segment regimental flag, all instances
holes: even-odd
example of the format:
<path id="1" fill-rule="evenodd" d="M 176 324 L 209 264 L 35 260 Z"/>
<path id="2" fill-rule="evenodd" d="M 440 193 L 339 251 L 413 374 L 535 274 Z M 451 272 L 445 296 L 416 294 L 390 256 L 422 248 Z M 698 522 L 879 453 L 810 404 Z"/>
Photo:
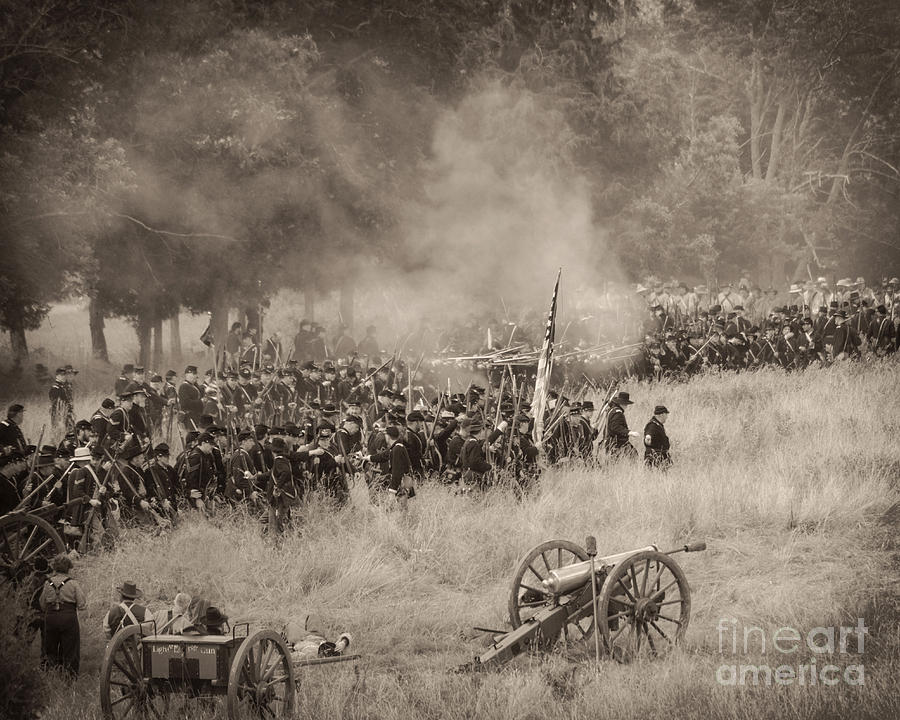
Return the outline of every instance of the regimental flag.
<path id="1" fill-rule="evenodd" d="M 544 417 L 547 405 L 553 359 L 553 347 L 555 336 L 557 301 L 561 271 L 561 267 L 558 273 L 549 310 L 544 340 L 539 357 L 532 408 L 534 417 L 533 440 L 536 446 L 541 446 L 544 428 Z"/>
<path id="2" fill-rule="evenodd" d="M 208 347 L 211 347 L 215 341 L 212 329 L 211 322 L 211 315 L 207 326 L 199 338 L 202 343 Z"/>

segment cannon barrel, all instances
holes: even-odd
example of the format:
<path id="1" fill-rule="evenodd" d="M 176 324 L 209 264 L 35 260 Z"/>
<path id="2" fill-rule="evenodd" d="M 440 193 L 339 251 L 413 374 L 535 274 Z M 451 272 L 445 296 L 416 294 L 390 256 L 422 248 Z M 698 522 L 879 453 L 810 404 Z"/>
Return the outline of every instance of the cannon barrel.
<path id="1" fill-rule="evenodd" d="M 591 561 L 587 560 L 560 568 L 549 573 L 549 577 L 542 581 L 543 588 L 550 593 L 558 595 L 569 593 L 586 585 L 591 577 Z M 594 564 L 596 568 L 609 568 L 616 565 L 627 558 L 636 553 L 644 551 L 658 551 L 658 546 L 650 545 L 637 549 L 602 557 L 596 558 Z"/>

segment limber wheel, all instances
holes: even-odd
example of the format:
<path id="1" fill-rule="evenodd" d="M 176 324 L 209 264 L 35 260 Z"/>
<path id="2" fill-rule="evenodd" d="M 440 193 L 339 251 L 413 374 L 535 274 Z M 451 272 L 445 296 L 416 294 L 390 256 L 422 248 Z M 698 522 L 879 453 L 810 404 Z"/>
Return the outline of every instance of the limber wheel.
<path id="1" fill-rule="evenodd" d="M 654 551 L 639 551 L 615 566 L 605 581 L 598 600 L 599 610 L 598 614 L 599 626 L 607 650 L 614 659 L 626 661 L 639 657 L 662 655 L 683 639 L 690 618 L 690 588 L 678 563 L 668 555 Z"/>
<path id="2" fill-rule="evenodd" d="M 140 626 L 132 625 L 120 630 L 114 635 L 107 648 L 101 668 L 100 699 L 103 717 L 112 720 L 120 720 L 127 717 L 136 717 L 163 720 L 168 710 L 169 696 L 165 689 L 154 685 L 152 681 L 143 676 L 142 649 L 140 635 Z"/>
<path id="3" fill-rule="evenodd" d="M 294 672 L 287 646 L 281 636 L 270 630 L 260 630 L 244 640 L 237 651 L 232 662 L 229 677 L 227 699 L 227 713 L 230 720 L 240 720 L 244 718 L 287 718 L 292 716 L 295 690 Z"/>
<path id="4" fill-rule="evenodd" d="M 30 575 L 34 568 L 34 561 L 41 556 L 48 560 L 57 554 L 65 552 L 65 543 L 57 531 L 47 520 L 29 513 L 13 513 L 0 517 L 0 585 L 11 582 L 19 583 Z"/>
<path id="5" fill-rule="evenodd" d="M 551 571 L 576 563 L 588 560 L 587 552 L 580 546 L 567 540 L 551 540 L 536 546 L 523 559 L 515 575 L 508 602 L 510 622 L 515 629 L 542 609 L 575 599 L 582 595 L 580 590 L 572 596 L 557 596 L 545 590 L 541 584 Z M 591 634 L 593 627 L 591 615 L 591 600 L 570 615 L 570 621 L 563 629 L 565 639 L 570 642 L 580 640 Z"/>

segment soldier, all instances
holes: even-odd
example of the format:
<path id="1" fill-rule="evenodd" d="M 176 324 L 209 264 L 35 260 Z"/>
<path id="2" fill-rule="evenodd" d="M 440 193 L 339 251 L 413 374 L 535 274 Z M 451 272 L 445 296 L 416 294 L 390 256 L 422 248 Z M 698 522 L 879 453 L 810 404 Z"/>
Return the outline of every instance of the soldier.
<path id="1" fill-rule="evenodd" d="M 355 341 L 347 333 L 348 327 L 341 322 L 338 326 L 338 332 L 333 344 L 334 349 L 333 354 L 335 358 L 342 358 L 349 357 L 357 352 L 357 346 Z"/>
<path id="2" fill-rule="evenodd" d="M 404 441 L 410 461 L 411 470 L 414 476 L 421 477 L 424 469 L 423 464 L 423 460 L 426 443 L 426 439 L 423 430 L 425 419 L 423 414 L 419 410 L 415 410 L 406 416 L 406 435 Z"/>
<path id="3" fill-rule="evenodd" d="M 162 376 L 158 374 L 152 374 L 149 383 L 144 384 L 144 389 L 147 396 L 145 406 L 146 415 L 149 422 L 149 433 L 151 436 L 159 433 L 162 429 L 163 417 L 163 411 L 167 404 L 167 399 L 164 395 L 163 380 Z"/>
<path id="4" fill-rule="evenodd" d="M 131 431 L 141 445 L 145 446 L 149 443 L 151 430 L 150 423 L 146 411 L 147 394 L 143 384 L 135 380 L 129 387 L 133 392 L 132 397 L 133 401 L 132 406 L 129 411 L 129 418 Z"/>
<path id="5" fill-rule="evenodd" d="M 44 614 L 44 628 L 41 655 L 43 666 L 59 667 L 72 678 L 77 677 L 80 666 L 80 631 L 77 611 L 86 609 L 86 597 L 77 581 L 68 574 L 73 565 L 71 560 L 65 553 L 55 556 L 51 562 L 53 573 L 45 583 L 38 602 Z"/>
<path id="6" fill-rule="evenodd" d="M 328 352 L 325 339 L 325 328 L 313 322 L 312 328 L 313 336 L 308 345 L 307 356 L 316 363 L 323 363 L 328 356 Z"/>
<path id="7" fill-rule="evenodd" d="M 856 356 L 861 343 L 860 338 L 850 326 L 846 324 L 846 313 L 842 310 L 838 310 L 834 315 L 835 327 L 832 342 L 832 350 L 831 355 L 834 360 L 842 360 L 849 357 Z"/>
<path id="8" fill-rule="evenodd" d="M 326 425 L 317 429 L 316 448 L 310 452 L 309 468 L 313 476 L 313 485 L 333 498 L 340 504 L 345 504 L 349 492 L 343 466 L 339 465 L 332 442 L 335 433 L 331 426 Z"/>
<path id="9" fill-rule="evenodd" d="M 133 399 L 135 394 L 143 392 L 136 384 L 132 383 L 123 388 L 122 393 L 119 397 L 119 405 L 110 413 L 104 441 L 104 447 L 115 455 L 118 449 L 131 439 L 132 435 L 131 422 L 131 411 L 134 405 Z"/>
<path id="10" fill-rule="evenodd" d="M 95 411 L 90 420 L 92 431 L 96 436 L 96 443 L 103 445 L 109 426 L 109 418 L 115 407 L 115 402 L 110 398 L 105 398 L 102 402 L 100 407 Z"/>
<path id="11" fill-rule="evenodd" d="M 204 512 L 207 507 L 207 503 L 211 501 L 217 485 L 215 462 L 213 455 L 213 437 L 207 431 L 198 435 L 195 445 L 187 455 L 185 464 L 186 486 L 191 507 Z"/>
<path id="12" fill-rule="evenodd" d="M 268 489 L 270 506 L 275 509 L 275 527 L 278 533 L 284 533 L 291 521 L 291 508 L 297 499 L 297 493 L 290 461 L 287 457 L 287 447 L 285 441 L 281 438 L 275 438 L 271 444 L 273 456 L 271 479 Z"/>
<path id="13" fill-rule="evenodd" d="M 61 367 L 56 369 L 53 383 L 49 390 L 51 428 L 54 433 L 59 431 L 60 428 L 65 428 L 65 420 L 67 412 L 68 394 L 65 384 L 66 374 L 65 368 Z"/>
<path id="14" fill-rule="evenodd" d="M 24 454 L 27 446 L 21 427 L 24 417 L 24 406 L 15 402 L 8 407 L 6 420 L 0 421 L 0 454 L 9 454 L 14 452 Z"/>
<path id="15" fill-rule="evenodd" d="M 230 460 L 229 481 L 226 490 L 226 494 L 229 500 L 235 502 L 250 501 L 257 504 L 259 498 L 259 488 L 258 483 L 264 479 L 264 474 L 258 471 L 250 454 L 256 444 L 255 434 L 246 429 L 238 435 L 239 446 Z"/>
<path id="16" fill-rule="evenodd" d="M 151 611 L 142 605 L 136 602 L 143 594 L 134 582 L 127 581 L 115 589 L 119 594 L 119 602 L 110 607 L 103 620 L 103 627 L 107 640 L 111 639 L 121 628 L 154 621 L 153 615 Z"/>
<path id="17" fill-rule="evenodd" d="M 102 521 L 102 504 L 105 493 L 105 488 L 100 478 L 106 476 L 102 466 L 102 453 L 93 453 L 88 447 L 80 447 L 75 450 L 73 458 L 76 467 L 71 472 L 68 478 L 67 496 L 69 504 L 66 519 L 69 527 L 80 528 L 81 533 L 88 533 L 92 543 L 96 547 L 102 540 L 104 532 Z M 81 499 L 81 504 L 72 502 Z M 85 541 L 84 548 L 88 547 Z M 80 551 L 83 545 L 79 545 Z"/>
<path id="18" fill-rule="evenodd" d="M 617 457 L 637 458 L 637 452 L 630 442 L 630 438 L 640 436 L 636 431 L 629 431 L 625 417 L 624 408 L 633 403 L 628 392 L 621 391 L 611 399 L 608 414 L 606 432 L 604 443 L 606 451 L 610 456 Z"/>
<path id="19" fill-rule="evenodd" d="M 669 453 L 670 444 L 664 426 L 669 414 L 668 408 L 658 404 L 654 409 L 654 415 L 644 428 L 644 440 L 645 450 L 644 461 L 648 466 L 666 469 L 673 463 Z"/>
<path id="20" fill-rule="evenodd" d="M 170 449 L 167 443 L 160 443 L 153 448 L 151 460 L 145 472 L 145 484 L 150 489 L 151 505 L 155 510 L 166 516 L 169 520 L 173 520 L 177 513 L 178 479 L 174 469 L 170 463 Z"/>
<path id="21" fill-rule="evenodd" d="M 462 472 L 462 482 L 470 486 L 476 486 L 484 490 L 490 481 L 489 475 L 493 468 L 487 461 L 484 450 L 484 427 L 480 417 L 469 418 L 468 427 L 468 435 L 460 451 L 459 462 Z"/>
<path id="22" fill-rule="evenodd" d="M 876 315 L 871 322 L 868 328 L 869 345 L 874 353 L 879 356 L 883 356 L 894 351 L 894 344 L 895 330 L 893 322 L 889 316 L 886 306 L 882 304 L 877 306 L 876 311 Z"/>
<path id="23" fill-rule="evenodd" d="M 411 469 L 406 447 L 401 438 L 400 429 L 394 425 L 390 425 L 385 428 L 384 437 L 386 448 L 377 455 L 366 455 L 363 460 L 375 462 L 387 462 L 389 470 L 389 477 L 387 485 L 387 491 L 396 497 L 402 510 L 406 508 L 408 499 L 415 496 L 411 475 Z"/>
<path id="24" fill-rule="evenodd" d="M 226 354 L 226 364 L 232 368 L 236 368 L 239 363 L 242 341 L 243 330 L 241 322 L 234 322 L 232 325 L 225 342 L 224 350 Z"/>
<path id="25" fill-rule="evenodd" d="M 124 390 L 132 381 L 132 376 L 134 367 L 133 364 L 125 364 L 120 374 L 115 383 L 115 388 L 114 390 L 116 397 L 120 397 Z"/>
<path id="26" fill-rule="evenodd" d="M 108 471 L 113 474 L 121 494 L 121 510 L 124 519 L 142 525 L 150 525 L 153 521 L 150 502 L 153 496 L 148 491 L 144 479 L 143 467 L 144 461 L 144 450 L 133 437 L 121 449 L 117 456 L 115 464 Z"/>
<path id="27" fill-rule="evenodd" d="M 197 429 L 200 415 L 203 414 L 203 394 L 197 383 L 197 366 L 190 365 L 185 368 L 184 381 L 178 386 L 178 403 L 183 417 L 182 422 L 183 426 L 186 431 Z"/>

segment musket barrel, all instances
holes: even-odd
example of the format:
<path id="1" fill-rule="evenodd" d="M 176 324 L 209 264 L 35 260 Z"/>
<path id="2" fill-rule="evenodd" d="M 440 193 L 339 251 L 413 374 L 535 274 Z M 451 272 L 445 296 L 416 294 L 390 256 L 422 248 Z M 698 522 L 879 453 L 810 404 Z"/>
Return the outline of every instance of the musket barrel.
<path id="1" fill-rule="evenodd" d="M 557 595 L 566 594 L 585 586 L 589 582 L 591 575 L 591 560 L 580 562 L 551 571 L 548 578 L 542 581 L 542 585 L 547 591 Z M 650 545 L 637 549 L 597 558 L 595 560 L 595 568 L 611 568 L 636 553 L 644 551 L 659 551 L 656 545 Z"/>

